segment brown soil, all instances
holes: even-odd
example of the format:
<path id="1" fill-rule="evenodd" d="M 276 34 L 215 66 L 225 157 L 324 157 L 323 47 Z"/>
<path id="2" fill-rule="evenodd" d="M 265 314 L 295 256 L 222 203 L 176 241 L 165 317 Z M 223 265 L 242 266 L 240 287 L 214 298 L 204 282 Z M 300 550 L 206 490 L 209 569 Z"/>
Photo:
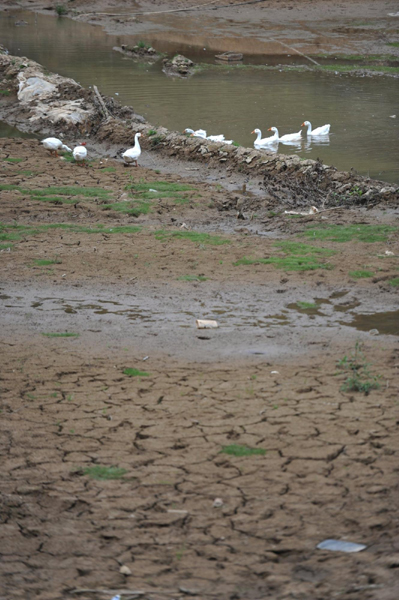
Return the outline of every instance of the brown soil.
<path id="1" fill-rule="evenodd" d="M 0 153 L 2 233 L 11 231 L 14 223 L 37 228 L 11 243 L 2 240 L 2 335 L 1 426 L 2 454 L 1 587 L 5 598 L 109 600 L 115 592 L 141 591 L 144 598 L 296 599 L 397 600 L 399 589 L 397 422 L 399 349 L 396 335 L 371 335 L 346 326 L 356 314 L 397 310 L 396 288 L 389 283 L 398 276 L 398 233 L 391 233 L 387 242 L 309 242 L 337 253 L 324 259 L 334 268 L 300 272 L 280 270 L 269 264 L 233 266 L 240 257 L 283 256 L 274 243 L 285 240 L 309 243 L 301 234 L 312 224 L 397 224 L 397 212 L 337 209 L 302 218 L 262 213 L 261 197 L 228 192 L 199 178 L 160 173 L 146 167 L 124 168 L 120 161 L 102 158 L 83 167 L 49 156 L 36 140 L 2 140 Z M 149 214 L 133 217 L 106 208 L 99 194 L 91 198 L 77 197 L 73 204 L 34 200 L 27 191 L 62 185 L 107 189 L 113 201 L 126 201 L 126 184 L 161 181 L 191 184 L 184 203 L 155 197 Z M 353 350 L 358 339 L 374 373 L 381 375 L 380 388 L 367 394 L 341 391 L 345 376 L 335 362 Z M 171 232 L 204 231 L 217 234 L 230 243 L 218 246 L 182 239 L 156 239 L 155 230 Z M 327 537 L 365 543 L 368 550 L 355 555 L 316 550 L 316 545 Z M 60 223 L 90 227 L 140 225 L 138 233 L 91 233 L 55 228 L 40 232 L 40 226 Z M 119 480 L 96 480 L 83 471 L 95 465 L 126 469 Z M 287 307 L 290 303 L 318 299 L 324 307 L 309 317 Z M 237 457 L 221 451 L 232 444 L 267 450 L 265 455 Z M 217 318 L 221 328 L 212 331 L 195 329 L 195 318 Z M 349 273 L 366 267 L 376 276 L 355 280 Z M 79 332 L 76 338 L 50 338 L 42 333 Z M 136 368 L 149 374 L 130 378 L 125 368 Z M 243 207 L 248 220 L 237 220 L 237 205 Z M 51 266 L 36 263 L 42 259 L 56 260 Z M 188 275 L 198 276 L 193 282 L 178 279 Z M 3 189 L 17 184 L 21 189 Z"/>

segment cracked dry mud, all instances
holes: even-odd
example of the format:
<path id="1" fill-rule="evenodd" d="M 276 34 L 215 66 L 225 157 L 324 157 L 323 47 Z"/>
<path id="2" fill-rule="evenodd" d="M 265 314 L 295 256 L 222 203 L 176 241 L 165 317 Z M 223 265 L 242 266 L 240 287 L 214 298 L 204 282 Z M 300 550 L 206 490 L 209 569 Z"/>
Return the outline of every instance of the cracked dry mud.
<path id="1" fill-rule="evenodd" d="M 107 210 L 90 198 L 70 205 L 42 202 L 14 188 L 1 191 L 2 223 L 34 226 L 61 223 L 121 225 L 141 224 L 138 234 L 94 234 L 55 229 L 22 237 L 1 253 L 2 355 L 0 430 L 2 459 L 0 597 L 47 600 L 58 598 L 110 599 L 114 590 L 142 590 L 145 598 L 295 599 L 306 600 L 395 600 L 398 596 L 398 443 L 397 430 L 399 348 L 396 335 L 371 336 L 340 325 L 334 317 L 325 329 L 284 312 L 291 325 L 264 328 L 233 320 L 234 346 L 247 350 L 268 339 L 263 355 L 230 352 L 223 329 L 229 326 L 220 313 L 221 329 L 203 333 L 156 317 L 144 334 L 134 319 L 79 310 L 79 302 L 116 301 L 121 294 L 151 311 L 155 295 L 175 315 L 193 303 L 192 325 L 201 308 L 224 307 L 230 302 L 253 319 L 286 310 L 287 303 L 326 295 L 334 306 L 359 303 L 375 310 L 394 309 L 397 295 L 387 282 L 397 274 L 397 257 L 378 259 L 388 246 L 385 242 L 340 244 L 331 270 L 285 273 L 272 265 L 232 266 L 243 255 L 267 256 L 276 240 L 297 238 L 309 223 L 297 219 L 261 217 L 250 226 L 274 237 L 247 234 L 245 220 L 236 233 L 235 210 L 218 210 L 218 197 L 234 202 L 234 194 L 190 179 L 197 192 L 186 205 L 160 199 L 149 214 L 136 218 Z M 130 177 L 148 182 L 159 179 L 182 182 L 177 175 L 161 175 L 140 167 L 136 171 L 109 160 L 114 172 L 104 172 L 98 160 L 86 169 L 48 157 L 34 140 L 2 142 L 1 183 L 31 190 L 53 185 L 100 186 L 118 198 Z M 381 374 L 381 388 L 366 395 L 340 390 L 345 376 L 335 362 L 352 349 L 359 338 L 375 373 Z M 152 232 L 162 227 L 174 232 L 183 220 L 191 228 L 222 230 L 230 243 L 218 247 L 184 240 L 157 240 Z M 395 223 L 395 213 L 339 210 L 328 214 L 328 223 Z M 348 555 L 315 549 L 325 538 L 337 538 L 367 544 L 367 551 Z M 126 469 L 119 480 L 95 480 L 84 472 L 94 465 Z M 366 263 L 384 270 L 372 280 L 352 280 L 348 273 Z M 236 456 L 223 453 L 223 448 L 234 444 L 267 451 L 264 455 Z M 80 332 L 79 338 L 45 338 L 43 332 Z M 180 275 L 203 274 L 207 281 L 179 281 Z M 35 260 L 58 257 L 59 263 L 38 267 Z M 149 374 L 131 378 L 123 371 L 132 367 Z M 390 248 L 398 255 L 397 235 L 390 238 Z M 63 302 L 43 310 L 50 297 Z M 282 343 L 288 348 L 282 355 L 271 352 Z M 7 162 L 6 157 L 20 157 L 22 162 Z M 322 246 L 337 249 L 337 244 L 325 241 Z M 132 574 L 119 573 L 124 565 Z"/>

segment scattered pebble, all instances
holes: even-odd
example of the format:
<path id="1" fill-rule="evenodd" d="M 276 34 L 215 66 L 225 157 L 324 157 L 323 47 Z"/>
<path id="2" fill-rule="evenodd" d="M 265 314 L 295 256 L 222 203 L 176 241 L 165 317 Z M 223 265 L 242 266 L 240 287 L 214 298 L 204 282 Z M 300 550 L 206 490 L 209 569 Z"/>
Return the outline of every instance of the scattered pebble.
<path id="1" fill-rule="evenodd" d="M 120 568 L 119 572 L 124 575 L 131 575 L 132 573 L 131 569 L 125 565 L 122 565 Z"/>
<path id="2" fill-rule="evenodd" d="M 220 498 L 216 498 L 213 503 L 213 507 L 217 508 L 222 507 L 224 503 L 222 499 Z"/>

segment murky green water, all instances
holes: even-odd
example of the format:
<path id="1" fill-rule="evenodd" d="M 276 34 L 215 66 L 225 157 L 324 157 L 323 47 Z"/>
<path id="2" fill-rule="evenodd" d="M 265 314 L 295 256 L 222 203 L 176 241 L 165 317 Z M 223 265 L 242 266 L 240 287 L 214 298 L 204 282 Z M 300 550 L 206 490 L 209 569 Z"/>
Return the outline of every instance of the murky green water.
<path id="1" fill-rule="evenodd" d="M 279 145 L 278 151 L 289 154 L 294 152 L 304 157 L 318 158 L 341 169 L 355 168 L 359 173 L 391 182 L 399 182 L 399 79 L 384 77 L 354 77 L 315 73 L 301 73 L 262 70 L 257 68 L 207 69 L 188 80 L 166 77 L 162 72 L 160 62 L 153 65 L 135 62 L 112 50 L 113 46 L 130 41 L 128 37 L 108 36 L 99 28 L 64 19 L 24 12 L 4 13 L 0 13 L 0 39 L 12 54 L 26 56 L 43 64 L 50 70 L 73 78 L 86 87 L 96 84 L 104 94 L 113 96 L 123 103 L 131 105 L 152 123 L 180 131 L 187 127 L 207 129 L 209 135 L 222 133 L 245 146 L 252 146 L 255 136 L 250 132 L 258 126 L 266 136 L 268 127 L 277 126 L 282 134 L 298 131 L 303 120 L 310 120 L 314 127 L 331 122 L 331 133 L 329 140 L 307 142 L 306 137 L 299 147 Z M 14 26 L 16 20 L 24 20 L 29 23 L 24 26 Z"/>

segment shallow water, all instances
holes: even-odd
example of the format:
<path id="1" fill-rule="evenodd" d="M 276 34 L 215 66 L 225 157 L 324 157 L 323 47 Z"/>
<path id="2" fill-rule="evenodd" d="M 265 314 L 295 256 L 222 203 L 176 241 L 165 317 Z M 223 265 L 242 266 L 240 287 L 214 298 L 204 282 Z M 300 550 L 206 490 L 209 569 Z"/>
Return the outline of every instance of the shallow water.
<path id="1" fill-rule="evenodd" d="M 112 50 L 113 46 L 131 42 L 128 36 L 107 36 L 101 28 L 69 20 L 15 10 L 11 15 L 3 12 L 0 18 L 0 37 L 11 54 L 26 56 L 41 63 L 50 70 L 75 79 L 84 86 L 97 85 L 103 94 L 113 96 L 122 103 L 131 105 L 151 123 L 180 131 L 187 127 L 207 129 L 209 135 L 221 133 L 245 146 L 252 146 L 255 136 L 250 133 L 257 126 L 265 137 L 270 126 L 278 126 L 281 135 L 299 130 L 303 120 L 309 119 L 314 127 L 331 122 L 331 134 L 328 140 L 303 141 L 298 147 L 279 144 L 278 151 L 288 154 L 297 153 L 303 157 L 318 158 L 341 169 L 353 168 L 361 174 L 392 182 L 399 182 L 399 79 L 384 77 L 353 77 L 328 74 L 269 71 L 253 67 L 222 68 L 211 66 L 188 80 L 166 77 L 161 71 L 161 61 L 152 65 L 134 61 Z M 161 40 L 158 46 L 153 34 L 151 40 L 161 51 L 165 44 Z M 16 20 L 28 22 L 26 26 L 14 26 Z M 172 51 L 170 42 L 167 49 L 172 53 L 182 49 L 177 45 Z M 198 60 L 198 49 L 192 48 L 192 57 Z M 211 55 L 204 51 L 204 60 L 211 60 Z M 184 47 L 185 54 L 190 56 L 190 47 Z M 397 119 L 390 118 L 397 113 Z"/>

